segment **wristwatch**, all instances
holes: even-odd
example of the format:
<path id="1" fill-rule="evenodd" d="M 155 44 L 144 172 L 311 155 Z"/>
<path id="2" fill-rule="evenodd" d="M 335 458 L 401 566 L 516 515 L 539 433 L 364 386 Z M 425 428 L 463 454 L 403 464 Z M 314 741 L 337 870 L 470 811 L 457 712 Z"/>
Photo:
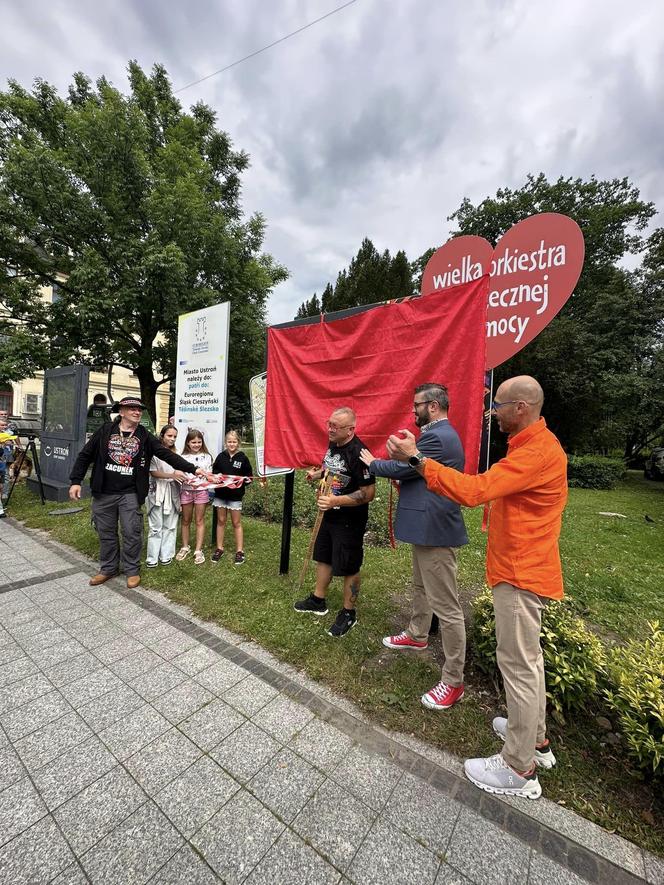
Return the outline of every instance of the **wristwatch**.
<path id="1" fill-rule="evenodd" d="M 409 457 L 407 464 L 413 468 L 417 468 L 422 465 L 426 458 L 427 457 L 418 451 L 415 455 Z"/>

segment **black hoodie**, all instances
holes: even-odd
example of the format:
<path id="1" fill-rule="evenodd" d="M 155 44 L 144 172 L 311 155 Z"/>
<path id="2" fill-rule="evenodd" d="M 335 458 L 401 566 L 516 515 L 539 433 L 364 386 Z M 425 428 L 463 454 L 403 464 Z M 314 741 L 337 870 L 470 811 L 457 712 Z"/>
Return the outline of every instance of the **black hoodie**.
<path id="1" fill-rule="evenodd" d="M 149 483 L 149 470 L 152 457 L 156 456 L 178 470 L 192 474 L 196 472 L 196 467 L 162 444 L 159 439 L 139 424 L 134 433 L 140 444 L 139 450 L 133 461 L 133 474 L 139 505 L 142 505 L 148 493 Z M 90 485 L 93 496 L 102 494 L 105 458 L 111 434 L 118 431 L 118 421 L 103 424 L 91 437 L 79 454 L 70 474 L 70 483 L 77 485 L 81 484 L 90 465 L 92 462 L 92 471 Z"/>

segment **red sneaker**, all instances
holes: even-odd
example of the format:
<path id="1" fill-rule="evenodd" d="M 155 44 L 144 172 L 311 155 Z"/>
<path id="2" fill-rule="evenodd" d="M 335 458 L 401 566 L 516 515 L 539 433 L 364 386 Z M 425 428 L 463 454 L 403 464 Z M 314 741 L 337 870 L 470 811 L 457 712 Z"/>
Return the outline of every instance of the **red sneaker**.
<path id="1" fill-rule="evenodd" d="M 398 649 L 410 648 L 417 649 L 425 649 L 428 645 L 427 641 L 421 642 L 414 641 L 405 631 L 397 635 L 384 637 L 382 641 L 383 645 L 389 648 Z"/>
<path id="2" fill-rule="evenodd" d="M 451 686 L 441 681 L 433 688 L 428 692 L 422 696 L 421 701 L 423 705 L 430 709 L 439 710 L 444 710 L 448 709 L 463 698 L 464 693 L 464 689 L 463 685 L 456 687 Z"/>

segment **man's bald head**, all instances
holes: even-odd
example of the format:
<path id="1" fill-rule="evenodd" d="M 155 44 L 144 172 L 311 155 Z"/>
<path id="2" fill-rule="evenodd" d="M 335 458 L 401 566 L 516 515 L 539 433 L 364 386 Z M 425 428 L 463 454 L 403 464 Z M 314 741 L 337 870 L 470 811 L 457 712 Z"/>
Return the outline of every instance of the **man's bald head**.
<path id="1" fill-rule="evenodd" d="M 535 378 L 525 375 L 514 377 L 505 381 L 501 388 L 505 386 L 507 396 L 511 400 L 521 401 L 531 406 L 536 412 L 539 417 L 544 399 L 544 394 L 541 386 Z"/>
<path id="2" fill-rule="evenodd" d="M 493 410 L 500 429 L 510 436 L 514 435 L 539 420 L 544 398 L 541 386 L 533 377 L 524 375 L 511 378 L 502 383 L 496 391 Z"/>

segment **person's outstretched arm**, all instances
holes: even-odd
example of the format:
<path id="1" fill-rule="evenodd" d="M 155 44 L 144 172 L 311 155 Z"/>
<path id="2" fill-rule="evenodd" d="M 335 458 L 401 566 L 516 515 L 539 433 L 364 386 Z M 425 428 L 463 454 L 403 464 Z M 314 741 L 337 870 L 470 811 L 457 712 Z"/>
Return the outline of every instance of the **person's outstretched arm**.
<path id="1" fill-rule="evenodd" d="M 532 452 L 522 446 L 495 464 L 486 473 L 475 475 L 462 474 L 429 458 L 417 469 L 424 477 L 428 487 L 432 492 L 445 496 L 463 505 L 473 507 L 509 495 L 526 490 L 538 484 L 543 461 L 542 455 L 538 452 Z M 396 435 L 391 435 L 387 443 L 389 453 L 399 460 L 406 460 L 417 452 L 414 436 L 405 430 L 403 438 Z"/>

